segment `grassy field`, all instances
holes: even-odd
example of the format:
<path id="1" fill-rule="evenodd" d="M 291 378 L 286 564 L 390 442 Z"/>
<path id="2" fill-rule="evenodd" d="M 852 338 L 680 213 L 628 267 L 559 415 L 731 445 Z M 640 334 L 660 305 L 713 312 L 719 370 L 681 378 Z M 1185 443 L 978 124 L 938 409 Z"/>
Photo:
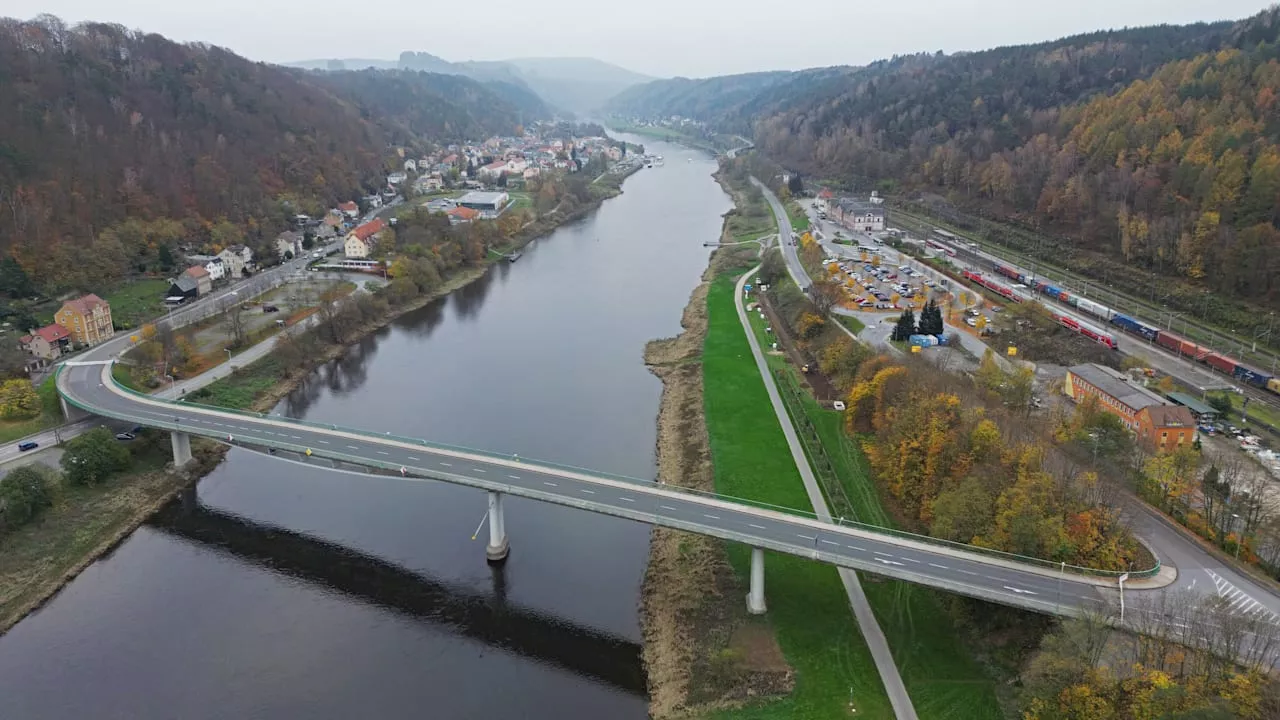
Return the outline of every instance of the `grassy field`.
<path id="1" fill-rule="evenodd" d="M 28 420 L 0 421 L 0 443 L 12 442 L 22 438 L 57 426 L 65 422 L 62 415 L 53 377 L 50 377 L 36 389 L 41 401 L 41 414 Z"/>
<path id="2" fill-rule="evenodd" d="M 163 298 L 169 286 L 168 280 L 155 278 L 130 281 L 107 293 L 103 297 L 111 307 L 113 323 L 118 327 L 129 329 L 135 328 L 164 312 Z"/>
<path id="3" fill-rule="evenodd" d="M 1280 429 L 1280 412 L 1253 399 L 1246 410 L 1250 422 L 1268 425 L 1274 428 Z M 1224 392 L 1208 394 L 1211 395 L 1226 396 L 1232 405 L 1233 411 L 1230 418 L 1225 419 L 1233 424 L 1240 422 L 1240 410 L 1243 398 L 1234 393 Z"/>
<path id="4" fill-rule="evenodd" d="M 868 650 L 854 620 L 842 585 L 834 568 L 792 556 L 769 553 L 766 560 L 767 618 L 772 622 L 784 654 L 797 673 L 795 692 L 787 699 L 718 714 L 722 718 L 817 718 L 850 717 L 850 701 L 858 718 L 889 718 L 893 715 Z M 720 493 L 809 510 L 807 497 L 734 310 L 734 279 L 726 274 L 715 281 L 708 298 L 709 326 L 704 351 L 705 412 L 715 468 L 716 488 Z M 745 578 L 750 560 L 746 546 L 730 545 L 729 554 L 736 570 Z"/>
<path id="5" fill-rule="evenodd" d="M 861 321 L 854 317 L 839 315 L 834 315 L 835 318 L 843 325 L 854 333 L 855 335 L 861 333 L 865 326 Z"/>
<path id="6" fill-rule="evenodd" d="M 796 200 L 788 200 L 784 204 L 790 223 L 795 232 L 802 233 L 810 229 L 810 219 Z"/>
<path id="7" fill-rule="evenodd" d="M 519 210 L 533 207 L 533 202 L 529 193 L 522 191 L 514 191 L 509 193 L 512 203 L 510 210 Z"/>
<path id="8" fill-rule="evenodd" d="M 759 202 L 749 203 L 740 195 L 738 199 L 739 210 L 728 217 L 726 228 L 733 241 L 753 241 L 767 235 L 777 233 L 777 223 L 766 201 L 760 196 Z"/>
<path id="9" fill-rule="evenodd" d="M 286 369 L 276 356 L 269 354 L 261 359 L 235 371 L 230 377 L 218 380 L 202 389 L 189 394 L 188 399 L 193 402 L 232 409 L 244 409 L 249 407 L 260 397 L 273 388 L 284 378 Z"/>

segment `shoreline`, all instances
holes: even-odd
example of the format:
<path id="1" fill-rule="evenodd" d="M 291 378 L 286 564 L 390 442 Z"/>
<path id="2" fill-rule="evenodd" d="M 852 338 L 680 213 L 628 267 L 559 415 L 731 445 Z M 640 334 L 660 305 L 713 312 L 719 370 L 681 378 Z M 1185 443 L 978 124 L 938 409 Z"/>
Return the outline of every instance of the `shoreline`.
<path id="1" fill-rule="evenodd" d="M 125 473 L 109 481 L 104 496 L 116 493 L 143 493 L 146 497 L 113 522 L 114 527 L 95 542 L 69 566 L 50 578 L 22 578 L 39 587 L 34 594 L 0 617 L 0 637 L 55 598 L 61 590 L 92 564 L 114 551 L 153 515 L 191 489 L 222 463 L 229 448 L 215 443 L 200 442 L 200 448 L 193 447 L 193 457 L 198 461 L 187 468 L 177 469 L 168 464 L 161 470 Z M 434 290 L 388 312 L 380 318 L 361 325 L 346 343 L 328 345 L 320 352 L 289 372 L 269 391 L 254 400 L 248 409 L 264 413 L 297 388 L 315 369 L 339 357 L 370 334 L 379 330 L 403 315 L 422 308 L 476 281 L 505 259 L 489 259 L 479 266 L 455 273 Z M 628 174 L 620 178 L 608 194 L 593 200 L 564 215 L 543 218 L 529 226 L 530 232 L 518 236 L 505 252 L 516 252 L 536 240 L 597 210 L 608 200 L 623 194 L 621 186 Z M 234 379 L 244 368 L 239 368 L 218 382 Z M 48 562 L 43 559 L 29 572 L 34 575 Z M 0 538 L 1 548 L 20 533 Z M 58 520 L 52 517 L 36 524 L 37 528 Z M 254 363 L 272 358 L 270 351 Z M 75 536 L 77 528 L 68 528 L 66 532 Z"/>

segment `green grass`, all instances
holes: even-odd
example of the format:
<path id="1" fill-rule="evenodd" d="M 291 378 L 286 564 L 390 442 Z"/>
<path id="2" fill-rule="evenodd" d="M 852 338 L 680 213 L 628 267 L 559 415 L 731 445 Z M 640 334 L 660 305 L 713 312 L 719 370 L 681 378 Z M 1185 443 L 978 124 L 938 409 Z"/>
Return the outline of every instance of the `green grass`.
<path id="1" fill-rule="evenodd" d="M 833 315 L 837 320 L 856 335 L 862 332 L 865 328 L 865 324 L 856 318 L 843 315 Z"/>
<path id="2" fill-rule="evenodd" d="M 508 192 L 513 203 L 509 210 L 519 210 L 533 207 L 533 202 L 529 193 L 521 191 Z"/>
<path id="3" fill-rule="evenodd" d="M 794 232 L 802 233 L 810 229 L 810 219 L 796 200 L 788 200 L 783 204 Z"/>
<path id="4" fill-rule="evenodd" d="M 257 399 L 276 386 L 283 379 L 286 369 L 278 359 L 269 353 L 261 359 L 237 370 L 229 377 L 218 380 L 202 389 L 194 392 L 187 396 L 189 401 L 231 409 L 245 409 L 251 406 Z"/>
<path id="5" fill-rule="evenodd" d="M 1280 430 L 1280 413 L 1271 407 L 1252 399 L 1247 409 L 1248 420 L 1252 423 L 1256 423 L 1270 426 Z M 1223 420 L 1234 423 L 1240 421 L 1240 408 L 1242 398 L 1234 393 L 1228 392 L 1209 393 L 1209 395 L 1225 395 L 1232 404 L 1233 410 L 1230 417 Z"/>
<path id="6" fill-rule="evenodd" d="M 33 418 L 24 420 L 0 421 L 0 443 L 12 442 L 25 437 L 63 424 L 65 420 L 62 415 L 60 404 L 52 375 L 36 389 L 41 402 L 41 413 Z"/>
<path id="7" fill-rule="evenodd" d="M 113 322 L 117 327 L 130 329 L 138 327 L 164 312 L 163 299 L 169 286 L 168 280 L 154 278 L 130 281 L 103 295 L 103 299 L 107 301 L 111 308 Z"/>
<path id="8" fill-rule="evenodd" d="M 866 645 L 859 631 L 835 568 L 788 555 L 769 553 L 766 560 L 766 595 L 769 608 L 767 618 L 773 624 L 786 659 L 797 671 L 795 692 L 785 699 L 715 715 L 722 718 L 816 718 L 849 717 L 847 705 L 852 697 L 859 718 L 889 718 L 893 715 Z M 705 412 L 715 468 L 716 488 L 721 493 L 802 509 L 811 508 L 734 308 L 734 279 L 726 274 L 715 281 L 708 298 L 709 326 L 704 348 Z M 743 579 L 748 571 L 749 553 L 745 546 L 729 545 L 730 560 Z"/>

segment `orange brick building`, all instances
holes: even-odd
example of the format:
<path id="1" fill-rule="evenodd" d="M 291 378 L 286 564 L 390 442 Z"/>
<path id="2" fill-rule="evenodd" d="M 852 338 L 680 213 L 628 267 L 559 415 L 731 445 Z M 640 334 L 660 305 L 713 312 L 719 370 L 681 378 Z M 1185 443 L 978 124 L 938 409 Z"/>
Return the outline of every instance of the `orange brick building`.
<path id="1" fill-rule="evenodd" d="M 109 304 L 94 294 L 89 294 L 79 298 L 65 302 L 55 315 L 55 323 L 66 328 L 77 345 L 95 345 L 114 336 L 114 328 Z"/>
<path id="2" fill-rule="evenodd" d="M 1173 450 L 1184 444 L 1192 444 L 1195 438 L 1196 426 L 1194 417 L 1188 408 L 1178 405 L 1156 405 L 1143 408 L 1138 414 L 1138 428 L 1137 433 L 1140 440 L 1150 447 L 1160 452 Z"/>
<path id="3" fill-rule="evenodd" d="M 1135 433 L 1143 444 L 1158 451 L 1171 450 L 1184 443 L 1194 443 L 1196 424 L 1188 408 L 1169 403 L 1163 397 L 1132 380 L 1125 374 L 1097 364 L 1086 364 L 1070 368 L 1064 383 L 1064 393 L 1078 403 L 1089 397 L 1096 397 L 1100 408 L 1119 417 L 1129 429 Z"/>

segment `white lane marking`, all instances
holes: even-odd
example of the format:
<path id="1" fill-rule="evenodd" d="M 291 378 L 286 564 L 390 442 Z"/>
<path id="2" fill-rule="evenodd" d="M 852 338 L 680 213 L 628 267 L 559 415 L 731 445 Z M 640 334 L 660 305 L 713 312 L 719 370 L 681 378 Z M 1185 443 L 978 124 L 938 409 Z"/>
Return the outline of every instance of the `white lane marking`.
<path id="1" fill-rule="evenodd" d="M 274 435 L 275 433 L 271 431 L 269 431 L 263 430 L 262 432 L 267 435 Z"/>
<path id="2" fill-rule="evenodd" d="M 318 443 L 323 444 L 330 444 L 329 441 L 323 440 L 317 440 Z"/>
<path id="3" fill-rule="evenodd" d="M 929 566 L 940 569 L 950 569 L 946 566 L 934 563 L 928 563 Z"/>
<path id="4" fill-rule="evenodd" d="M 669 506 L 663 505 L 659 505 L 660 508 L 663 509 L 671 511 L 675 511 L 678 509 L 677 508 Z"/>
<path id="5" fill-rule="evenodd" d="M 703 513 L 703 516 L 709 519 L 717 520 L 720 519 L 719 516 L 712 515 Z"/>
<path id="6" fill-rule="evenodd" d="M 901 558 L 909 562 L 915 563 L 920 565 L 921 561 L 919 560 L 905 557 Z"/>
<path id="7" fill-rule="evenodd" d="M 879 551 L 873 551 L 874 554 L 879 555 L 886 557 L 894 557 L 893 555 Z"/>
<path id="8" fill-rule="evenodd" d="M 846 545 L 845 547 L 861 552 L 866 552 L 866 549 L 861 547 L 850 545 Z"/>
<path id="9" fill-rule="evenodd" d="M 408 456 L 408 459 L 411 460 L 416 461 L 420 461 L 420 458 L 412 456 Z"/>
<path id="10" fill-rule="evenodd" d="M 1037 595 L 1037 593 L 1032 591 L 1005 585 L 1003 589 L 1009 590 L 1017 594 Z"/>
<path id="11" fill-rule="evenodd" d="M 595 491 L 586 489 L 580 489 L 580 493 L 581 492 L 585 494 L 595 494 Z"/>
<path id="12" fill-rule="evenodd" d="M 299 436 L 289 436 L 293 439 L 303 439 Z"/>
<path id="13" fill-rule="evenodd" d="M 440 465 L 447 467 L 452 467 L 452 464 L 450 463 L 443 462 L 439 462 Z"/>
<path id="14" fill-rule="evenodd" d="M 557 484 L 552 482 L 544 481 L 543 484 L 552 487 L 558 487 L 558 485 Z"/>
<path id="15" fill-rule="evenodd" d="M 803 538 L 807 540 L 816 540 L 816 536 L 809 536 L 801 534 L 797 534 L 797 536 Z"/>
<path id="16" fill-rule="evenodd" d="M 507 477 L 508 477 L 512 479 L 521 479 L 520 476 L 517 476 L 508 474 Z"/>
<path id="17" fill-rule="evenodd" d="M 882 558 L 874 558 L 876 561 L 886 565 L 897 566 L 901 566 L 904 564 L 902 563 L 891 560 L 887 560 Z"/>
<path id="18" fill-rule="evenodd" d="M 360 449 L 356 446 L 348 445 L 346 447 L 349 449 L 359 450 Z"/>
<path id="19" fill-rule="evenodd" d="M 622 501 L 634 503 L 635 501 L 634 499 L 620 496 L 619 499 Z"/>
<path id="20" fill-rule="evenodd" d="M 484 474 L 486 471 L 482 469 L 478 468 L 472 468 L 472 471 Z"/>
<path id="21" fill-rule="evenodd" d="M 823 543 L 835 546 L 839 546 L 839 543 L 833 541 L 825 540 L 825 539 L 820 541 Z"/>
<path id="22" fill-rule="evenodd" d="M 764 530 L 768 529 L 765 526 L 754 524 L 749 523 L 748 525 L 753 528 L 755 529 Z"/>
<path id="23" fill-rule="evenodd" d="M 389 453 L 384 451 L 376 451 L 381 455 L 389 455 Z"/>

